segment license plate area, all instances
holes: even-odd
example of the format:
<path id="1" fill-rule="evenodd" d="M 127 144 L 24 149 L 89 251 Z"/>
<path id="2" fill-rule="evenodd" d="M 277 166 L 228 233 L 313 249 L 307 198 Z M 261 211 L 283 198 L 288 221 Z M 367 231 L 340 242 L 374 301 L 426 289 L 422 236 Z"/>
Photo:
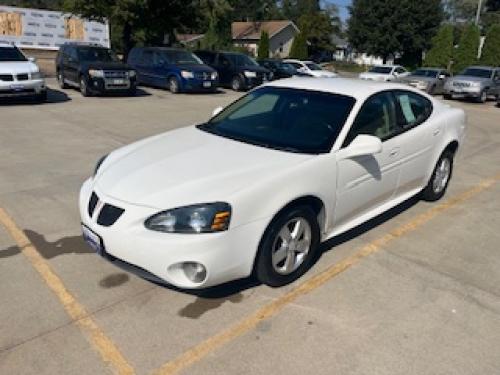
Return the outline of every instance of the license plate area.
<path id="1" fill-rule="evenodd" d="M 88 244 L 88 246 L 92 248 L 97 254 L 102 255 L 104 254 L 104 247 L 102 239 L 99 235 L 94 232 L 89 228 L 83 224 L 82 225 L 82 232 L 84 241 Z"/>
<path id="2" fill-rule="evenodd" d="M 203 83 L 203 87 L 207 88 L 212 86 L 212 82 L 208 81 L 204 81 Z"/>
<path id="3" fill-rule="evenodd" d="M 20 91 L 24 90 L 25 86 L 20 84 L 12 84 L 14 85 L 10 85 L 10 88 L 14 91 Z"/>

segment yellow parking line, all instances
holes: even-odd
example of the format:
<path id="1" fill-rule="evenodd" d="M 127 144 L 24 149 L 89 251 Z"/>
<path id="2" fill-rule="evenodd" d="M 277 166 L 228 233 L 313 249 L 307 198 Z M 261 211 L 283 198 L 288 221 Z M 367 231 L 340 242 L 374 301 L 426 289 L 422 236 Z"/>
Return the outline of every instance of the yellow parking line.
<path id="1" fill-rule="evenodd" d="M 75 322 L 93 347 L 100 355 L 104 362 L 108 364 L 115 373 L 122 374 L 134 374 L 134 370 L 128 363 L 113 342 L 105 334 L 94 321 L 86 310 L 66 288 L 61 280 L 52 270 L 49 265 L 44 259 L 22 231 L 4 209 L 0 208 L 0 222 L 6 229 L 23 253 L 43 279 L 48 286 L 56 295 L 68 314 Z"/>
<path id="2" fill-rule="evenodd" d="M 308 293 L 318 288 L 334 277 L 357 263 L 364 258 L 380 250 L 384 246 L 396 239 L 419 228 L 437 215 L 469 199 L 494 185 L 500 178 L 500 174 L 492 178 L 484 180 L 472 188 L 439 205 L 435 206 L 422 214 L 418 215 L 407 223 L 401 226 L 364 246 L 353 255 L 319 273 L 282 296 L 259 309 L 254 313 L 227 329 L 211 337 L 188 350 L 176 358 L 168 362 L 155 372 L 156 375 L 169 375 L 176 374 L 199 361 L 214 351 L 236 338 L 251 330 L 261 322 L 277 314 L 287 305 L 295 300 L 300 296 Z"/>

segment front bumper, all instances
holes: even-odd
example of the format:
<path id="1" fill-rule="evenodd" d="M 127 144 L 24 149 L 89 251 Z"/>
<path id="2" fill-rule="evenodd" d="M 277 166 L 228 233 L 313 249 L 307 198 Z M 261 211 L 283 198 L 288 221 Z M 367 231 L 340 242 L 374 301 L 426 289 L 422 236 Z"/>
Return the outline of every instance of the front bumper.
<path id="1" fill-rule="evenodd" d="M 443 90 L 443 94 L 453 96 L 467 98 L 476 98 L 480 97 L 482 91 L 480 87 L 461 87 L 449 86 L 445 86 Z"/>
<path id="2" fill-rule="evenodd" d="M 183 78 L 181 83 L 182 87 L 182 91 L 194 91 L 192 92 L 201 91 L 199 92 L 208 91 L 213 91 L 217 89 L 219 83 L 217 79 L 214 80 L 210 79 L 202 80 L 204 79 L 191 78 L 185 79 L 187 78 Z"/>
<path id="3" fill-rule="evenodd" d="M 110 78 L 92 77 L 88 77 L 87 82 L 88 86 L 92 91 L 101 93 L 112 92 L 126 92 L 132 90 L 136 87 L 136 77 L 116 78 Z"/>
<path id="4" fill-rule="evenodd" d="M 82 186 L 79 199 L 81 222 L 101 237 L 107 258 L 129 265 L 130 271 L 137 267 L 176 287 L 187 289 L 205 288 L 233 280 L 249 276 L 253 270 L 253 265 L 260 239 L 268 223 L 267 218 L 218 233 L 198 234 L 180 234 L 156 232 L 145 228 L 144 220 L 161 210 L 154 208 L 134 205 L 114 199 L 95 189 L 92 179 L 88 179 Z M 112 226 L 103 226 L 97 223 L 98 211 L 103 208 L 98 204 L 92 217 L 89 216 L 88 207 L 92 191 L 96 192 L 101 201 L 124 209 L 123 213 Z M 206 278 L 200 283 L 192 282 L 185 274 L 181 265 L 186 262 L 195 262 L 203 264 L 207 272 Z"/>
<path id="5" fill-rule="evenodd" d="M 47 90 L 44 79 L 33 79 L 35 80 L 17 81 L 0 81 L 0 98 L 17 97 L 35 96 L 43 94 Z"/>

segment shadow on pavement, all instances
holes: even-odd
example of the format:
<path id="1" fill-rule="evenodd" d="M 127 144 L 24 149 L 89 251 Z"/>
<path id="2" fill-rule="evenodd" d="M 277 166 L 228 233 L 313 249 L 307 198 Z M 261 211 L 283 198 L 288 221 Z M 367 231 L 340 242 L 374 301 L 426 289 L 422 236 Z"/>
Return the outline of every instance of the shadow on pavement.
<path id="1" fill-rule="evenodd" d="M 41 102 L 32 97 L 28 97 L 22 98 L 23 97 L 15 98 L 0 98 L 0 106 L 4 106 L 23 105 L 28 106 L 50 104 L 55 104 L 62 103 L 72 100 L 65 92 L 59 90 L 48 88 L 47 93 L 47 99 L 45 102 Z"/>

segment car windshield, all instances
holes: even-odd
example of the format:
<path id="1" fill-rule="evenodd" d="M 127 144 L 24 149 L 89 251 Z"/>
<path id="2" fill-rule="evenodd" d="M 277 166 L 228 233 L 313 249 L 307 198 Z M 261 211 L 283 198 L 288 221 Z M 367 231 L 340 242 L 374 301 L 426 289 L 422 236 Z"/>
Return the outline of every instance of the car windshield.
<path id="1" fill-rule="evenodd" d="M 0 61 L 9 61 L 18 62 L 27 61 L 26 57 L 16 48 L 14 47 L 0 47 Z"/>
<path id="2" fill-rule="evenodd" d="M 115 53 L 110 49 L 95 47 L 78 47 L 78 54 L 80 61 L 91 62 L 118 62 L 119 60 Z"/>
<path id="3" fill-rule="evenodd" d="M 162 51 L 162 54 L 167 60 L 170 64 L 180 65 L 185 64 L 189 64 L 200 65 L 204 63 L 196 56 L 192 53 L 187 51 L 179 50 L 177 51 Z"/>
<path id="4" fill-rule="evenodd" d="M 373 67 L 368 71 L 371 73 L 388 74 L 390 74 L 392 70 L 392 67 L 388 67 L 376 66 L 374 67 Z"/>
<path id="5" fill-rule="evenodd" d="M 296 72 L 296 68 L 292 65 L 288 63 L 285 63 L 281 62 L 280 65 L 279 65 L 282 70 L 292 73 Z"/>
<path id="6" fill-rule="evenodd" d="M 314 63 L 309 62 L 304 64 L 311 70 L 314 71 L 318 71 L 323 70 L 320 66 Z"/>
<path id="7" fill-rule="evenodd" d="M 412 73 L 413 76 L 417 76 L 426 77 L 436 78 L 439 72 L 440 71 L 435 70 L 425 69 L 418 69 Z"/>
<path id="8" fill-rule="evenodd" d="M 354 98 L 342 95 L 298 89 L 270 87 L 263 87 L 248 94 L 227 107 L 207 123 L 197 126 L 202 130 L 239 141 L 264 147 L 291 152 L 311 154 L 328 153 L 338 136 L 355 102 Z"/>
<path id="9" fill-rule="evenodd" d="M 487 69 L 473 68 L 468 68 L 463 71 L 460 75 L 477 77 L 484 78 L 490 78 L 492 73 L 492 71 Z"/>
<path id="10" fill-rule="evenodd" d="M 233 65 L 238 66 L 258 66 L 258 63 L 254 60 L 248 56 L 243 54 L 226 54 L 225 56 L 231 61 Z"/>

